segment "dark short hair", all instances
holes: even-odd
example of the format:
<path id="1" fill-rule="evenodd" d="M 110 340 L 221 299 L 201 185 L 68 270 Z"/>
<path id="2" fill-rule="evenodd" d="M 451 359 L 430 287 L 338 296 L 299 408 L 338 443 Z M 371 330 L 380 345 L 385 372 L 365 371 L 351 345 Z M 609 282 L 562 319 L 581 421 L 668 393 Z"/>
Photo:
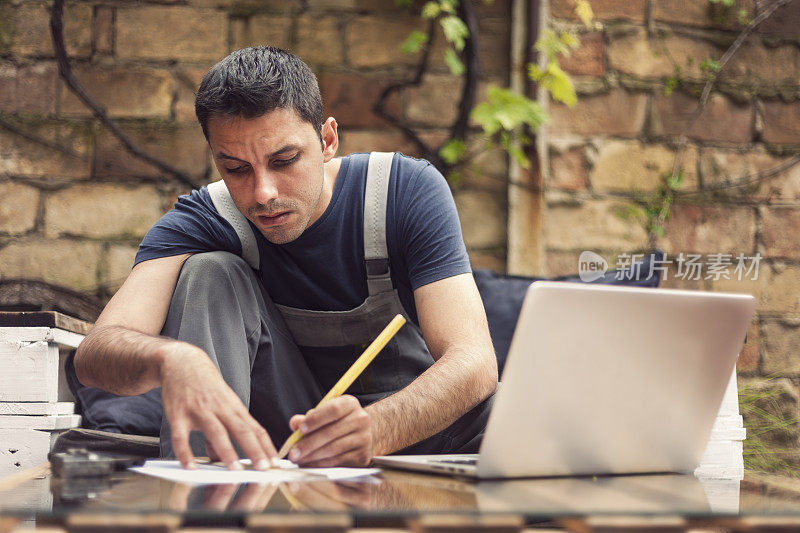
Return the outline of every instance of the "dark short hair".
<path id="1" fill-rule="evenodd" d="M 324 121 L 322 103 L 317 80 L 310 68 L 298 57 L 284 50 L 267 46 L 257 46 L 234 51 L 211 68 L 203 77 L 195 100 L 195 112 L 205 135 L 208 140 L 207 124 L 212 115 L 240 116 L 246 118 L 255 118 L 277 109 L 294 109 L 301 119 L 311 124 L 319 136 Z"/>

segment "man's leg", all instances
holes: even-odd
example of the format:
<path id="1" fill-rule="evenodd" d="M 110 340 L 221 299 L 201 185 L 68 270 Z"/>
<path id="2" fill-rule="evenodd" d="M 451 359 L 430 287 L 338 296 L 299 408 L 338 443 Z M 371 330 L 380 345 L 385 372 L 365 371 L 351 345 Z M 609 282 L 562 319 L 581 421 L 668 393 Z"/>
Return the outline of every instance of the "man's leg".
<path id="1" fill-rule="evenodd" d="M 281 315 L 263 289 L 254 272 L 240 257 L 226 252 L 211 252 L 191 256 L 184 264 L 173 296 L 162 334 L 203 348 L 219 369 L 226 382 L 268 432 L 277 448 L 289 434 L 288 420 L 293 414 L 304 413 L 315 405 L 322 395 L 299 350 L 294 343 Z M 174 457 L 169 424 L 164 416 L 161 433 L 161 457 Z M 194 455 L 206 456 L 205 440 L 199 432 L 192 432 L 190 441 Z"/>

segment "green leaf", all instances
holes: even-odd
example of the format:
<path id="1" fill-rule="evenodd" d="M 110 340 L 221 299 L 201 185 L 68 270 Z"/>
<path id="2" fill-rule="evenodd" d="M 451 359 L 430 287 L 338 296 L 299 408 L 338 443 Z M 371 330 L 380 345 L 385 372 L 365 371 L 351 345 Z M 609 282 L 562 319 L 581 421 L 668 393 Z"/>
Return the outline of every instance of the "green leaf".
<path id="1" fill-rule="evenodd" d="M 666 182 L 668 187 L 673 190 L 677 190 L 681 185 L 684 179 L 684 174 L 682 170 L 677 173 L 668 177 Z"/>
<path id="2" fill-rule="evenodd" d="M 552 29 L 546 29 L 542 35 L 537 40 L 535 44 L 535 49 L 543 53 L 549 61 L 554 61 L 559 54 L 568 55 L 572 49 L 578 45 L 577 39 L 571 38 L 570 34 L 564 35 L 567 32 L 562 32 L 560 35 L 555 33 Z"/>
<path id="3" fill-rule="evenodd" d="M 442 18 L 440 22 L 445 36 L 453 45 L 456 50 L 459 51 L 463 50 L 465 44 L 465 40 L 469 35 L 469 31 L 465 23 L 457 16 L 450 15 Z"/>
<path id="4" fill-rule="evenodd" d="M 421 13 L 421 17 L 427 19 L 433 19 L 437 18 L 441 14 L 441 10 L 440 6 L 438 2 L 432 0 L 426 3 L 422 8 Z"/>
<path id="5" fill-rule="evenodd" d="M 491 85 L 487 91 L 487 101 L 477 105 L 471 113 L 471 118 L 483 128 L 485 134 L 490 137 L 501 132 L 501 141 L 504 133 L 526 124 L 531 130 L 536 131 L 546 120 L 546 115 L 539 104 L 523 95 L 515 93 L 508 89 Z"/>
<path id="6" fill-rule="evenodd" d="M 440 156 L 447 164 L 453 165 L 458 162 L 466 151 L 466 144 L 460 139 L 450 139 L 439 151 Z"/>
<path id="7" fill-rule="evenodd" d="M 666 96 L 670 96 L 678 86 L 680 82 L 679 78 L 675 76 L 670 77 L 665 80 L 664 94 Z"/>
<path id="8" fill-rule="evenodd" d="M 454 14 L 458 5 L 458 0 L 440 0 L 439 2 L 442 13 L 443 12 L 451 14 Z"/>
<path id="9" fill-rule="evenodd" d="M 452 49 L 448 48 L 444 52 L 444 58 L 447 65 L 451 73 L 455 76 L 461 76 L 465 72 L 465 68 L 462 62 L 455 52 Z"/>
<path id="10" fill-rule="evenodd" d="M 592 24 L 593 16 L 593 11 L 590 4 L 587 0 L 577 0 L 576 6 L 574 11 L 576 15 L 580 18 L 585 27 L 590 28 Z"/>
<path id="11" fill-rule="evenodd" d="M 577 101 L 577 97 L 574 87 L 570 78 L 560 67 L 559 62 L 554 60 L 549 63 L 544 71 L 536 65 L 529 65 L 528 69 L 528 73 L 531 79 L 535 81 L 551 93 L 553 99 L 564 103 L 571 107 L 575 105 Z"/>
<path id="12" fill-rule="evenodd" d="M 417 52 L 421 49 L 423 45 L 427 42 L 428 38 L 427 34 L 418 30 L 415 30 L 410 33 L 401 46 L 401 52 L 404 54 L 409 54 Z"/>
<path id="13" fill-rule="evenodd" d="M 574 49 L 579 47 L 580 43 L 577 37 L 572 34 L 568 32 L 562 32 L 559 37 L 560 41 L 569 48 Z"/>
<path id="14" fill-rule="evenodd" d="M 719 62 L 712 58 L 706 58 L 701 62 L 700 66 L 701 70 L 712 73 L 716 73 L 720 71 L 721 67 Z"/>

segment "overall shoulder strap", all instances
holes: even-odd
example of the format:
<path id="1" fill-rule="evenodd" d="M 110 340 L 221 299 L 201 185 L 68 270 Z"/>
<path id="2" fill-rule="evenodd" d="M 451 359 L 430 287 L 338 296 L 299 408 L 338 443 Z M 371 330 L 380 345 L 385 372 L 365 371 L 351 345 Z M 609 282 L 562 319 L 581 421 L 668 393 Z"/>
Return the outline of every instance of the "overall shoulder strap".
<path id="1" fill-rule="evenodd" d="M 371 152 L 369 160 L 366 182 L 364 210 L 364 249 L 369 295 L 393 291 L 389 267 L 389 259 L 386 238 L 386 215 L 389 179 L 394 152 Z"/>
<path id="2" fill-rule="evenodd" d="M 260 257 L 254 233 L 246 218 L 235 205 L 223 180 L 219 180 L 210 184 L 207 186 L 212 202 L 219 213 L 223 218 L 231 224 L 238 236 L 242 247 L 242 257 L 253 269 L 258 270 L 260 266 Z"/>

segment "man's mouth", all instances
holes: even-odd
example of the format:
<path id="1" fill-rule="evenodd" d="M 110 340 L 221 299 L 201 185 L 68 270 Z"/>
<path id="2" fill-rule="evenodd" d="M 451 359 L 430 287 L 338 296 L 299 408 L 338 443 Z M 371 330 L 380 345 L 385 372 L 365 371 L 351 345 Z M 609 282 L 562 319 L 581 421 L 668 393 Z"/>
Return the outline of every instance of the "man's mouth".
<path id="1" fill-rule="evenodd" d="M 267 227 L 280 225 L 284 223 L 290 214 L 290 211 L 283 211 L 285 212 L 276 213 L 272 215 L 262 214 L 258 215 L 257 217 L 262 226 L 267 226 Z"/>

